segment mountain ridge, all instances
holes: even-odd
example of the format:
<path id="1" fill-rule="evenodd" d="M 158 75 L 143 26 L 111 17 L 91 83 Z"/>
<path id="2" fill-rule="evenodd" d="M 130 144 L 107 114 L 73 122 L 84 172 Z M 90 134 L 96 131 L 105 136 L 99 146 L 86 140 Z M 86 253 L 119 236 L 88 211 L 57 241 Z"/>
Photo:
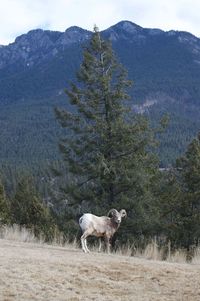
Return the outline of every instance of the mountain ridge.
<path id="1" fill-rule="evenodd" d="M 91 37 L 92 32 L 77 26 L 72 26 L 68 28 L 63 32 L 47 30 L 40 29 L 40 28 L 31 30 L 26 33 L 16 37 L 15 41 L 7 45 L 1 45 L 0 50 L 0 69 L 4 68 L 6 64 L 12 64 L 14 60 L 20 58 L 19 53 L 16 58 L 13 52 L 19 52 L 24 60 L 28 59 L 33 52 L 43 48 L 44 52 L 40 54 L 45 54 L 45 50 L 51 52 L 55 53 L 55 49 L 65 45 L 68 45 L 83 42 Z M 199 46 L 197 50 L 198 54 L 200 53 L 200 40 L 194 35 L 188 32 L 182 31 L 176 31 L 174 30 L 166 31 L 156 28 L 144 28 L 132 22 L 125 20 L 117 23 L 102 31 L 103 36 L 104 35 L 112 41 L 116 41 L 117 38 L 130 38 L 130 35 L 136 35 L 136 39 L 144 39 L 146 35 L 153 35 L 179 36 L 180 42 L 185 43 L 189 41 L 191 43 L 198 42 Z M 187 37 L 187 39 L 181 38 L 182 36 Z M 31 50 L 30 44 L 33 48 Z M 128 36 L 124 35 L 127 34 Z"/>

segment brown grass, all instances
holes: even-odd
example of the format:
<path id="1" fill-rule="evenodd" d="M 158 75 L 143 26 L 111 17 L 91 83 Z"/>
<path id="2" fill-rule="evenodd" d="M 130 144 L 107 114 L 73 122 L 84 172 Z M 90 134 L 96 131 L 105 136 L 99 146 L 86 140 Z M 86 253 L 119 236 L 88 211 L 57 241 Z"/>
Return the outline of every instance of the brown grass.
<path id="1" fill-rule="evenodd" d="M 26 243 L 13 240 L 0 239 L 0 301 L 23 301 L 42 300 L 49 301 L 88 300 L 111 301 L 115 300 L 148 301 L 189 301 L 200 301 L 200 266 L 197 264 L 180 264 L 149 260 L 116 254 L 110 255 L 94 252 L 89 254 L 85 254 L 79 249 L 72 246 L 68 247 L 52 246 L 35 243 Z"/>
<path id="2" fill-rule="evenodd" d="M 2 226 L 0 228 L 0 238 L 14 241 L 31 242 L 39 242 L 39 240 L 35 237 L 33 232 L 29 230 L 24 227 L 20 227 L 19 225 L 15 224 L 12 226 L 6 226 L 8 225 Z"/>
<path id="3" fill-rule="evenodd" d="M 194 251 L 194 255 L 192 259 L 192 263 L 195 264 L 200 264 L 200 247 L 197 247 Z"/>

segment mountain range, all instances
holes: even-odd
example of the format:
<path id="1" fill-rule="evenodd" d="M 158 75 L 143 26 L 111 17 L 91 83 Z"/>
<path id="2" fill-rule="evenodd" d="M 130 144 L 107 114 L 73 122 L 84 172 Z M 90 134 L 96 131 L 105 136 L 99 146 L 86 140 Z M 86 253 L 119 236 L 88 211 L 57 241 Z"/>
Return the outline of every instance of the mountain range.
<path id="1" fill-rule="evenodd" d="M 16 38 L 14 42 L 6 46 L 0 46 L 0 139 L 1 143 L 0 154 L 0 164 L 29 165 L 39 165 L 45 162 L 51 162 L 59 159 L 57 143 L 61 130 L 54 117 L 54 107 L 66 105 L 68 101 L 64 91 L 70 81 L 74 81 L 76 72 L 79 68 L 82 58 L 83 47 L 91 36 L 93 32 L 74 26 L 62 32 L 38 29 L 30 31 Z M 159 137 L 160 143 L 158 153 L 161 160 L 161 166 L 168 166 L 174 163 L 177 157 L 184 152 L 188 144 L 198 132 L 200 127 L 200 39 L 190 33 L 172 30 L 166 32 L 159 29 L 152 29 L 144 28 L 128 21 L 122 21 L 101 32 L 103 37 L 111 41 L 114 50 L 119 60 L 128 71 L 128 76 L 133 82 L 133 86 L 130 92 L 132 109 L 138 114 L 147 114 L 154 124 L 163 114 L 168 113 L 170 118 L 169 125 L 166 131 Z"/>

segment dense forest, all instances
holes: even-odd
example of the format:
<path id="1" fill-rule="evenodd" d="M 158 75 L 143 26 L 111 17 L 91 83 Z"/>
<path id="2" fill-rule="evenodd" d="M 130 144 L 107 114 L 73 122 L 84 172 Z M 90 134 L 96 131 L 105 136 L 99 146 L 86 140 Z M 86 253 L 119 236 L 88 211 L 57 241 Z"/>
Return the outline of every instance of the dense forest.
<path id="1" fill-rule="evenodd" d="M 127 218 L 116 235 L 112 245 L 117 240 L 122 244 L 129 242 L 139 245 L 143 245 L 156 236 L 160 243 L 166 245 L 170 242 L 173 248 L 184 248 L 190 252 L 199 243 L 200 225 L 200 135 L 191 139 L 184 154 L 178 157 L 173 167 L 160 169 L 160 160 L 158 155 L 167 144 L 167 137 L 163 140 L 159 149 L 159 140 L 162 135 L 169 135 L 169 119 L 167 115 L 160 116 L 158 121 L 152 123 L 150 114 L 140 114 L 132 110 L 131 98 L 129 93 L 132 83 L 129 79 L 126 69 L 120 64 L 113 50 L 111 43 L 104 39 L 96 27 L 93 34 L 84 49 L 82 62 L 78 71 L 76 79 L 66 89 L 66 97 L 68 101 L 57 107 L 51 121 L 55 126 L 55 132 L 48 133 L 48 125 L 44 122 L 42 129 L 51 141 L 59 143 L 60 155 L 53 157 L 51 161 L 44 162 L 40 156 L 40 151 L 48 152 L 48 148 L 42 149 L 42 142 L 39 135 L 37 139 L 41 147 L 38 152 L 37 146 L 30 148 L 30 159 L 36 151 L 38 153 L 36 165 L 41 167 L 34 169 L 33 164 L 23 165 L 23 157 L 17 159 L 20 164 L 17 168 L 14 161 L 17 156 L 17 145 L 14 135 L 12 140 L 16 145 L 15 149 L 9 148 L 8 152 L 13 152 L 13 162 L 1 164 L 2 180 L 0 188 L 0 224 L 18 224 L 33 230 L 36 236 L 43 235 L 47 241 L 51 241 L 57 232 L 63 233 L 66 238 L 71 239 L 80 235 L 78 220 L 82 213 L 87 211 L 99 215 L 106 215 L 110 208 L 127 209 Z M 25 142 L 23 133 L 16 136 L 21 137 L 20 144 Z M 27 110 L 27 118 L 31 126 L 32 121 Z M 43 102 L 42 110 L 48 109 Z M 32 131 L 26 139 L 31 139 Z M 19 114 L 23 108 L 18 107 Z"/>

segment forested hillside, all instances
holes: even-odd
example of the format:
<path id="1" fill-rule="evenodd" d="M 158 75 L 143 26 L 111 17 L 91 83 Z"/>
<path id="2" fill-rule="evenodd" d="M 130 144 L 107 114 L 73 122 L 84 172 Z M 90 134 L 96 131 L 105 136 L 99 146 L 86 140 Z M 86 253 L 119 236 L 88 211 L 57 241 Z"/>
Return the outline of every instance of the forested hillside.
<path id="1" fill-rule="evenodd" d="M 63 33 L 50 31 L 34 30 L 17 38 L 15 42 L 6 46 L 0 46 L 0 139 L 1 143 L 0 156 L 1 164 L 12 164 L 19 166 L 23 165 L 31 167 L 50 161 L 60 160 L 56 141 L 60 131 L 59 127 L 55 120 L 54 113 L 55 106 L 60 106 L 64 103 L 67 104 L 67 98 L 64 92 L 70 81 L 75 79 L 75 73 L 78 68 L 82 58 L 82 47 L 86 44 L 92 33 L 77 27 L 71 27 Z M 148 114 L 153 123 L 164 113 L 168 113 L 170 118 L 169 125 L 165 133 L 158 138 L 161 142 L 158 152 L 161 160 L 160 165 L 165 167 L 174 163 L 176 158 L 185 150 L 187 145 L 197 133 L 200 125 L 200 40 L 189 33 L 174 31 L 165 32 L 158 29 L 146 29 L 127 21 L 123 21 L 102 32 L 103 37 L 110 40 L 117 55 L 122 64 L 127 68 L 129 77 L 134 83 L 130 91 L 133 110 L 137 113 Z"/>

